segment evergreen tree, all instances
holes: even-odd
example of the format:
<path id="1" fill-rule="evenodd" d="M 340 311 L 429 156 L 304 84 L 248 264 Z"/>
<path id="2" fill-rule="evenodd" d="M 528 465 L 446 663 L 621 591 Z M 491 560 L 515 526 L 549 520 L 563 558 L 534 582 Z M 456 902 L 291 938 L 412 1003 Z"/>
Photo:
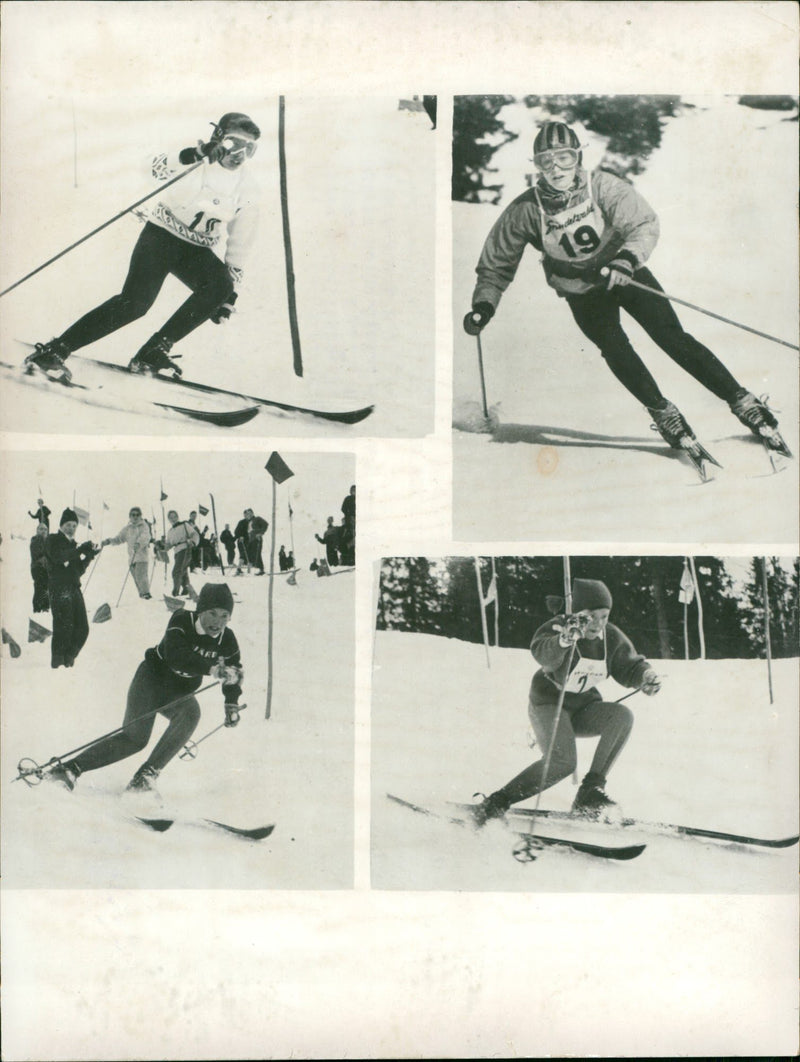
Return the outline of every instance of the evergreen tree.
<path id="1" fill-rule="evenodd" d="M 502 190 L 502 184 L 487 184 L 484 179 L 487 174 L 497 172 L 490 167 L 491 158 L 504 144 L 517 138 L 518 134 L 508 131 L 497 117 L 502 108 L 515 100 L 510 96 L 481 95 L 477 96 L 458 96 L 454 97 L 453 120 L 452 168 L 452 200 L 473 203 L 487 202 L 498 203 Z"/>

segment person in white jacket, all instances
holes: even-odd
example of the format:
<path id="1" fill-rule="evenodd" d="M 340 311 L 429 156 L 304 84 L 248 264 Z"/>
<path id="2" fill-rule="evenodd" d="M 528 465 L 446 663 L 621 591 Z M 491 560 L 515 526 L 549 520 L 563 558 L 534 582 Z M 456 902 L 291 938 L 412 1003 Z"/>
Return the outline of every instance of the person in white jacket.
<path id="1" fill-rule="evenodd" d="M 541 126 L 533 145 L 533 162 L 540 173 L 533 187 L 516 198 L 502 213 L 487 236 L 476 270 L 478 278 L 472 297 L 472 310 L 464 317 L 465 332 L 476 336 L 489 323 L 529 244 L 541 253 L 546 282 L 566 302 L 579 329 L 598 349 L 614 375 L 649 412 L 659 433 L 674 448 L 691 449 L 697 439 L 678 408 L 664 396 L 623 329 L 620 318 L 624 309 L 671 359 L 724 402 L 744 425 L 777 450 L 783 442 L 777 431 L 777 420 L 766 404 L 741 385 L 716 355 L 684 330 L 669 300 L 630 285 L 631 280 L 663 294 L 663 288 L 645 265 L 659 240 L 659 221 L 653 209 L 628 181 L 601 170 L 587 172 L 583 167 L 579 139 L 570 125 L 550 120 Z"/>
<path id="2" fill-rule="evenodd" d="M 150 525 L 144 519 L 140 508 L 134 506 L 129 513 L 129 521 L 117 535 L 103 540 L 102 546 L 127 544 L 129 565 L 140 599 L 151 599 L 149 583 L 150 547 L 152 536 Z"/>
<path id="3" fill-rule="evenodd" d="M 172 591 L 174 596 L 187 596 L 194 597 L 194 592 L 189 579 L 189 566 L 193 548 L 198 545 L 200 538 L 198 531 L 190 521 L 181 521 L 176 511 L 172 510 L 166 515 L 171 525 L 165 536 L 165 550 L 174 550 L 174 561 L 172 573 L 173 586 Z"/>
<path id="4" fill-rule="evenodd" d="M 127 276 L 121 292 L 87 313 L 54 340 L 37 344 L 26 360 L 26 368 L 68 382 L 72 375 L 65 362 L 71 353 L 114 332 L 150 311 L 167 276 L 173 274 L 191 290 L 191 294 L 135 355 L 128 366 L 134 371 L 154 374 L 166 369 L 179 376 L 182 371 L 169 356 L 172 346 L 209 319 L 217 325 L 231 316 L 246 259 L 254 241 L 258 219 L 257 190 L 244 164 L 255 154 L 260 128 L 246 114 L 231 112 L 219 119 L 210 140 L 176 152 L 159 154 L 149 160 L 149 178 L 165 183 L 185 170 L 187 176 L 165 188 L 142 215 L 147 220 L 133 251 Z M 224 243 L 224 260 L 218 253 Z"/>

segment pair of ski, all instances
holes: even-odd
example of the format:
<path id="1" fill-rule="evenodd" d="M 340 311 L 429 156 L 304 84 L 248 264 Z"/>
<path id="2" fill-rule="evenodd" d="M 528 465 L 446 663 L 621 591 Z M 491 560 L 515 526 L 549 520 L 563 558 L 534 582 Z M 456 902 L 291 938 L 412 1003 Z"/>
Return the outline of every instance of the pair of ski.
<path id="1" fill-rule="evenodd" d="M 253 419 L 263 407 L 276 409 L 284 413 L 309 416 L 318 419 L 346 424 L 355 424 L 369 416 L 374 409 L 372 405 L 350 410 L 339 411 L 318 409 L 245 394 L 177 377 L 157 375 L 152 378 L 174 388 L 183 389 L 184 392 L 201 394 L 213 397 L 230 398 L 243 400 L 247 405 L 231 410 L 208 410 L 178 402 L 147 400 L 148 405 L 221 427 L 237 427 Z M 69 390 L 77 390 L 92 394 L 96 389 L 65 376 L 55 377 L 30 364 L 22 366 L 22 379 L 28 382 L 57 384 Z M 126 366 L 93 359 L 83 359 L 109 372 L 130 376 L 139 376 Z M 19 367 L 0 360 L 0 369 L 17 374 Z"/>
<path id="2" fill-rule="evenodd" d="M 514 851 L 515 857 L 524 862 L 535 857 L 536 848 L 549 846 L 566 847 L 587 855 L 622 860 L 635 858 L 644 851 L 646 844 L 615 846 L 588 843 L 567 838 L 556 838 L 532 833 L 536 819 L 568 821 L 575 824 L 615 829 L 617 824 L 595 823 L 577 818 L 569 813 L 546 809 L 515 808 L 506 813 L 505 824 L 521 839 Z M 718 841 L 732 845 L 781 849 L 797 845 L 800 837 L 796 835 L 775 839 L 760 838 L 748 835 L 673 824 L 627 819 L 618 825 L 620 829 L 630 828 L 660 835 Z M 413 803 L 391 794 L 386 794 L 390 800 L 417 813 L 444 819 L 460 826 L 475 825 L 473 813 L 478 805 L 453 803 L 440 810 Z"/>

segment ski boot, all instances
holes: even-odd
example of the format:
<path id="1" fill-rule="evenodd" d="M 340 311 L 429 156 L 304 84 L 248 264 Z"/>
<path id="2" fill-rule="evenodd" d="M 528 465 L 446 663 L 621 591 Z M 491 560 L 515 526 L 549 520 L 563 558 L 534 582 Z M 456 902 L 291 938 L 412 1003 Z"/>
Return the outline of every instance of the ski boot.
<path id="1" fill-rule="evenodd" d="M 182 376 L 182 371 L 173 359 L 168 356 L 173 344 L 166 336 L 156 334 L 149 339 L 137 353 L 128 365 L 129 370 L 134 373 L 156 375 L 162 370 L 168 369 L 177 377 Z"/>
<path id="2" fill-rule="evenodd" d="M 67 344 L 57 339 L 53 339 L 47 343 L 36 343 L 33 352 L 26 357 L 24 364 L 24 370 L 27 375 L 31 375 L 35 372 L 39 372 L 55 382 L 69 383 L 72 378 L 72 374 L 65 364 L 65 359 L 72 353 Z"/>
<path id="3" fill-rule="evenodd" d="M 503 819 L 509 806 L 508 802 L 497 793 L 487 796 L 475 793 L 474 796 L 482 798 L 473 807 L 470 812 L 475 828 L 482 828 L 490 819 Z"/>
<path id="4" fill-rule="evenodd" d="M 619 808 L 616 803 L 608 797 L 604 790 L 605 781 L 599 777 L 588 774 L 583 780 L 572 804 L 571 813 L 577 817 L 595 821 L 599 819 L 602 813 L 606 814 L 610 808 Z"/>
<path id="5" fill-rule="evenodd" d="M 653 416 L 654 422 L 652 426 L 672 448 L 680 451 L 687 456 L 703 480 L 707 478 L 705 467 L 707 461 L 721 468 L 721 466 L 697 439 L 681 412 L 673 403 L 665 399 L 660 407 L 647 407 L 649 413 Z"/>
<path id="6" fill-rule="evenodd" d="M 788 457 L 792 455 L 785 441 L 778 430 L 778 421 L 767 404 L 766 395 L 760 399 L 742 387 L 736 394 L 729 405 L 732 412 L 763 444 L 766 448 Z"/>
<path id="7" fill-rule="evenodd" d="M 126 788 L 126 792 L 156 792 L 155 784 L 160 772 L 155 768 L 147 764 L 143 764 L 136 772 Z"/>
<path id="8" fill-rule="evenodd" d="M 49 771 L 47 777 L 52 781 L 61 784 L 70 792 L 74 791 L 79 776 L 81 772 L 76 763 L 59 763 Z"/>

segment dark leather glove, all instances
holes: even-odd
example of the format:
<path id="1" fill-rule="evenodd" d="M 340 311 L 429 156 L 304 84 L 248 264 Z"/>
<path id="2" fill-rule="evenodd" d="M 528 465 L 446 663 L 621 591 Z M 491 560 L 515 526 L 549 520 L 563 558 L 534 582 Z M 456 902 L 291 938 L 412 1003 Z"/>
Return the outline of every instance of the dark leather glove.
<path id="1" fill-rule="evenodd" d="M 463 326 L 468 335 L 478 335 L 489 322 L 493 316 L 495 311 L 494 307 L 488 302 L 483 301 L 475 304 L 470 312 L 464 317 Z"/>
<path id="2" fill-rule="evenodd" d="M 219 324 L 229 319 L 234 311 L 234 305 L 238 296 L 234 290 L 223 304 L 216 308 L 210 316 L 210 320 L 215 324 Z"/>

